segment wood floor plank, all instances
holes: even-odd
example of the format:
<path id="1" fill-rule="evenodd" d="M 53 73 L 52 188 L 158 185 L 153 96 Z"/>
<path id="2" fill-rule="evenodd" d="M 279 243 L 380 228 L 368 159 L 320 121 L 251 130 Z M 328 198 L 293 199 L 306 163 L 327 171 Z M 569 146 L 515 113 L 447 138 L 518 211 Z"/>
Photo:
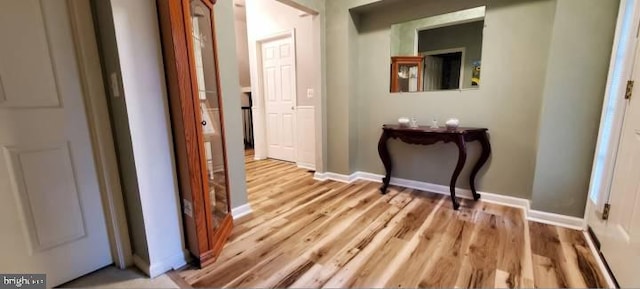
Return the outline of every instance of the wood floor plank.
<path id="1" fill-rule="evenodd" d="M 571 275 L 577 279 L 575 287 L 599 288 L 606 287 L 607 285 L 606 281 L 600 272 L 595 257 L 592 253 L 586 241 L 584 234 L 580 231 L 563 228 L 558 228 L 560 239 L 563 246 L 563 251 L 570 264 L 566 270 L 575 273 Z M 575 268 L 579 268 L 579 270 L 575 270 Z"/>
<path id="2" fill-rule="evenodd" d="M 458 217 L 451 221 L 446 229 L 438 246 L 434 248 L 437 252 L 430 259 L 423 271 L 419 276 L 418 287 L 427 287 L 431 288 L 436 287 L 449 287 L 456 282 L 461 266 L 463 259 L 461 252 L 465 252 L 471 243 L 471 237 L 475 227 L 475 223 L 471 221 L 471 214 L 474 212 L 466 212 L 461 208 L 461 212 L 457 212 Z M 402 279 L 402 276 L 397 277 Z"/>
<path id="3" fill-rule="evenodd" d="M 474 221 L 476 224 L 471 239 L 470 244 L 465 252 L 465 256 L 460 268 L 456 283 L 456 287 L 461 288 L 486 288 L 495 286 L 495 274 L 497 267 L 497 253 L 499 237 L 498 234 L 497 223 L 500 222 L 502 217 L 491 214 L 480 212 L 476 212 Z"/>
<path id="4" fill-rule="evenodd" d="M 293 259 L 303 253 L 307 249 L 308 259 L 304 258 L 299 266 L 304 266 L 312 259 L 316 259 L 320 255 L 325 254 L 322 250 L 322 246 L 331 241 L 335 241 L 345 229 L 353 223 L 358 224 L 359 220 L 363 223 L 368 223 L 390 206 L 384 202 L 376 201 L 377 197 L 376 189 L 368 186 L 370 193 L 363 194 L 364 197 L 356 201 L 355 199 L 350 200 L 339 210 L 328 214 L 329 218 L 302 237 L 302 241 L 275 247 L 270 250 L 269 254 L 278 254 L 278 257 L 268 266 L 253 266 L 253 278 L 245 279 L 227 284 L 228 287 L 270 287 L 275 286 L 280 282 L 279 278 L 283 277 L 289 273 L 283 267 L 293 263 L 292 270 L 298 270 L 298 264 Z M 272 265 L 274 264 L 282 264 L 282 266 Z"/>
<path id="5" fill-rule="evenodd" d="M 325 284 L 328 280 L 356 256 L 361 251 L 368 246 L 373 239 L 403 208 L 395 206 L 391 206 L 362 231 L 357 231 L 358 235 L 354 237 L 334 255 L 325 254 L 324 256 L 315 261 L 317 264 L 299 278 L 295 283 L 290 286 L 294 288 L 318 288 Z"/>
<path id="6" fill-rule="evenodd" d="M 380 259 L 380 256 L 373 256 L 380 253 L 385 246 L 393 246 L 390 244 L 393 235 L 397 232 L 399 225 L 403 224 L 409 214 L 414 214 L 420 211 L 423 204 L 420 200 L 415 199 L 408 203 L 388 224 L 385 224 L 383 229 L 378 232 L 373 238 L 368 239 L 357 247 L 359 250 L 358 254 L 348 262 L 321 287 L 327 288 L 335 288 L 350 287 L 362 272 L 362 268 L 369 263 L 373 263 L 372 258 Z"/>
<path id="7" fill-rule="evenodd" d="M 446 249 L 440 246 L 443 238 L 446 234 L 446 230 L 450 223 L 458 219 L 452 218 L 455 212 L 445 205 L 433 209 L 436 211 L 430 216 L 431 218 L 424 221 L 419 231 L 419 234 L 415 234 L 408 244 L 398 255 L 395 263 L 402 264 L 397 267 L 404 267 L 408 270 L 398 270 L 394 271 L 393 275 L 385 280 L 384 287 L 399 287 L 404 288 L 409 287 L 413 288 L 418 286 L 424 273 L 430 269 L 429 265 L 438 259 L 436 255 L 443 253 Z"/>
<path id="8" fill-rule="evenodd" d="M 549 284 L 552 280 L 558 287 L 565 288 L 569 287 L 561 262 L 564 263 L 564 256 L 560 254 L 562 251 L 559 236 L 556 228 L 548 225 L 535 222 L 529 222 L 531 236 L 537 236 L 531 240 L 532 252 L 534 256 L 533 261 L 535 274 L 534 279 L 535 286 L 539 288 L 543 284 Z"/>
<path id="9" fill-rule="evenodd" d="M 559 268 L 557 268 L 558 264 L 548 257 L 535 254 L 533 254 L 534 273 L 535 275 L 534 283 L 536 288 L 567 288 L 567 285 L 562 278 L 562 276 L 558 276 Z"/>
<path id="10" fill-rule="evenodd" d="M 525 247 L 525 219 L 522 210 L 511 208 L 504 211 L 503 216 L 498 224 L 500 237 L 497 268 L 502 274 L 496 277 L 496 283 L 502 284 L 499 287 L 514 288 L 520 288 L 525 286 L 524 276 L 523 271 L 526 266 Z"/>
<path id="11" fill-rule="evenodd" d="M 460 210 L 454 211 L 447 196 L 390 185 L 387 195 L 379 194 L 379 183 L 364 181 L 348 183 L 313 180 L 312 173 L 287 162 L 272 160 L 254 160 L 250 151 L 246 155 L 248 197 L 253 213 L 237 221 L 228 242 L 215 263 L 204 269 L 189 267 L 172 274 L 183 287 L 229 287 L 286 288 L 401 287 L 405 288 L 436 287 L 526 288 L 531 287 L 605 287 L 606 283 L 582 232 L 526 221 L 523 210 L 460 198 Z"/>

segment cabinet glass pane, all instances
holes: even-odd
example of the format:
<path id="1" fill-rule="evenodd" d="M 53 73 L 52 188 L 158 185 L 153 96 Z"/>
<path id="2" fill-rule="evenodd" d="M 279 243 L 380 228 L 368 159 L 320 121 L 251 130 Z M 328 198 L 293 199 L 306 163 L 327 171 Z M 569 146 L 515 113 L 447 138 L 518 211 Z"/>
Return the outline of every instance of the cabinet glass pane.
<path id="1" fill-rule="evenodd" d="M 221 108 L 218 95 L 216 65 L 214 56 L 213 35 L 212 31 L 211 12 L 210 8 L 200 0 L 191 0 L 191 11 L 192 33 L 197 84 L 197 99 L 199 100 L 203 134 L 209 196 L 211 203 L 213 230 L 217 229 L 223 219 L 228 213 L 228 204 L 224 156 L 221 115 Z"/>
<path id="2" fill-rule="evenodd" d="M 398 83 L 399 91 L 404 92 L 413 92 L 418 91 L 418 69 L 419 69 L 417 65 L 409 64 L 400 64 L 398 67 Z"/>

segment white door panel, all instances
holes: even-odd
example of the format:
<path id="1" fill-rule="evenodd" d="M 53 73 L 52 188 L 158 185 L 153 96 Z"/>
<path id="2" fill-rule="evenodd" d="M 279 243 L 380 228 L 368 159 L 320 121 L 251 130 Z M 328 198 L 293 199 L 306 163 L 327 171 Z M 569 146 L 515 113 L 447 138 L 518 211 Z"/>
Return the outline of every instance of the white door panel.
<path id="1" fill-rule="evenodd" d="M 29 246 L 30 256 L 34 253 L 46 250 L 86 236 L 84 220 L 82 215 L 75 177 L 67 143 L 60 146 L 28 148 L 4 148 L 4 153 L 15 198 L 24 218 L 23 224 Z"/>
<path id="2" fill-rule="evenodd" d="M 294 76 L 292 67 L 289 65 L 284 65 L 280 67 L 281 85 L 281 92 L 280 90 L 281 96 L 280 101 L 283 102 L 283 105 L 288 105 L 293 104 L 293 99 L 295 96 L 295 92 L 293 89 L 294 86 L 293 79 Z"/>
<path id="3" fill-rule="evenodd" d="M 55 286 L 110 264 L 112 260 L 84 102 L 84 95 L 68 9 L 68 2 L 63 0 L 22 0 L 18 1 L 0 1 L 0 40 L 0 77 L 0 231 L 0 273 L 46 273 L 48 286 Z"/>
<path id="4" fill-rule="evenodd" d="M 295 161 L 295 128 L 296 84 L 295 53 L 292 37 L 263 42 L 262 46 L 263 84 L 265 103 L 266 120 L 267 152 L 268 157 L 292 162 Z"/>
<path id="5" fill-rule="evenodd" d="M 277 149 L 278 146 L 280 145 L 279 140 L 278 134 L 279 130 L 277 129 L 268 129 L 267 132 L 269 142 L 268 143 L 270 147 L 273 146 Z M 267 127 L 275 127 L 275 128 L 279 127 L 279 115 L 275 113 L 271 113 L 267 114 Z"/>
<path id="6" fill-rule="evenodd" d="M 266 98 L 267 102 L 273 102 L 277 101 L 276 96 L 276 73 L 275 68 L 271 67 L 266 67 L 264 72 L 265 78 L 265 85 L 264 83 Z"/>
<path id="7" fill-rule="evenodd" d="M 293 138 L 294 132 L 293 133 L 294 125 L 294 118 L 293 114 L 282 114 L 282 144 L 284 147 L 288 147 L 293 148 L 294 144 Z"/>
<path id="8" fill-rule="evenodd" d="M 628 106 L 625 115 L 621 139 L 615 167 L 609 202 L 611 207 L 609 218 L 604 228 L 605 234 L 601 238 L 602 245 L 601 250 L 621 287 L 640 287 L 640 275 L 637 270 L 640 266 L 640 101 L 636 97 L 640 96 L 639 86 L 637 84 L 633 91 L 633 96 Z M 633 76 L 636 83 L 640 83 L 640 54 L 637 53 Z"/>
<path id="9" fill-rule="evenodd" d="M 3 3 L 1 7 L 11 5 L 11 13 L 3 13 L 0 19 L 0 32 L 3 38 L 3 43 L 0 47 L 0 75 L 2 79 L 2 97 L 0 97 L 0 107 L 42 107 L 57 106 L 59 102 L 53 68 L 54 63 L 49 51 L 49 45 L 45 29 L 42 8 L 39 2 L 35 0 L 26 0 L 24 1 L 11 1 L 12 3 Z M 29 79 L 39 85 L 21 85 L 25 79 Z M 22 65 L 16 66 L 17 62 Z"/>

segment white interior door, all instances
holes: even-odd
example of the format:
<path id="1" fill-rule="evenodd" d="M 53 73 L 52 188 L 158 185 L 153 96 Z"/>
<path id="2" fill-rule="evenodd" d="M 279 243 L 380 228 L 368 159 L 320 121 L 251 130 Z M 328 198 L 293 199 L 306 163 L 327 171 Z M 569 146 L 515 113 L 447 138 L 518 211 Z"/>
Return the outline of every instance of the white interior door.
<path id="1" fill-rule="evenodd" d="M 605 227 L 606 232 L 601 239 L 601 250 L 621 287 L 640 287 L 640 146 L 640 100 L 632 97 L 625 114 L 624 124 L 614 174 L 609 203 L 611 207 L 610 215 Z M 640 83 L 640 54 L 637 54 L 633 75 L 636 84 Z M 640 86 L 636 85 L 633 91 L 633 96 L 640 97 Z"/>
<path id="2" fill-rule="evenodd" d="M 267 145 L 267 156 L 271 158 L 294 162 L 295 160 L 295 132 L 296 82 L 295 53 L 294 43 L 292 36 L 262 43 L 262 70 L 263 86 L 265 105 L 265 122 Z"/>
<path id="3" fill-rule="evenodd" d="M 0 273 L 46 273 L 48 286 L 55 286 L 110 264 L 112 260 L 84 102 L 84 95 L 74 41 L 67 0 L 2 0 L 0 4 L 0 97 L 0 233 Z"/>

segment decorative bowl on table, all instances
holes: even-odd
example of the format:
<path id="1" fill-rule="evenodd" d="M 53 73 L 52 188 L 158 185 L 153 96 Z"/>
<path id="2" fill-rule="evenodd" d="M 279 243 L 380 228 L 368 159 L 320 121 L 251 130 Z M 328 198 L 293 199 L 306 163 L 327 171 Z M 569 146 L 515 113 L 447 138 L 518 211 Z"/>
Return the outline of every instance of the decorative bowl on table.
<path id="1" fill-rule="evenodd" d="M 447 120 L 445 124 L 447 129 L 450 130 L 454 130 L 458 128 L 459 126 L 459 120 L 455 118 L 450 118 L 452 119 Z"/>
<path id="2" fill-rule="evenodd" d="M 409 127 L 410 123 L 410 119 L 406 117 L 401 117 L 398 119 L 398 123 L 400 127 Z"/>

